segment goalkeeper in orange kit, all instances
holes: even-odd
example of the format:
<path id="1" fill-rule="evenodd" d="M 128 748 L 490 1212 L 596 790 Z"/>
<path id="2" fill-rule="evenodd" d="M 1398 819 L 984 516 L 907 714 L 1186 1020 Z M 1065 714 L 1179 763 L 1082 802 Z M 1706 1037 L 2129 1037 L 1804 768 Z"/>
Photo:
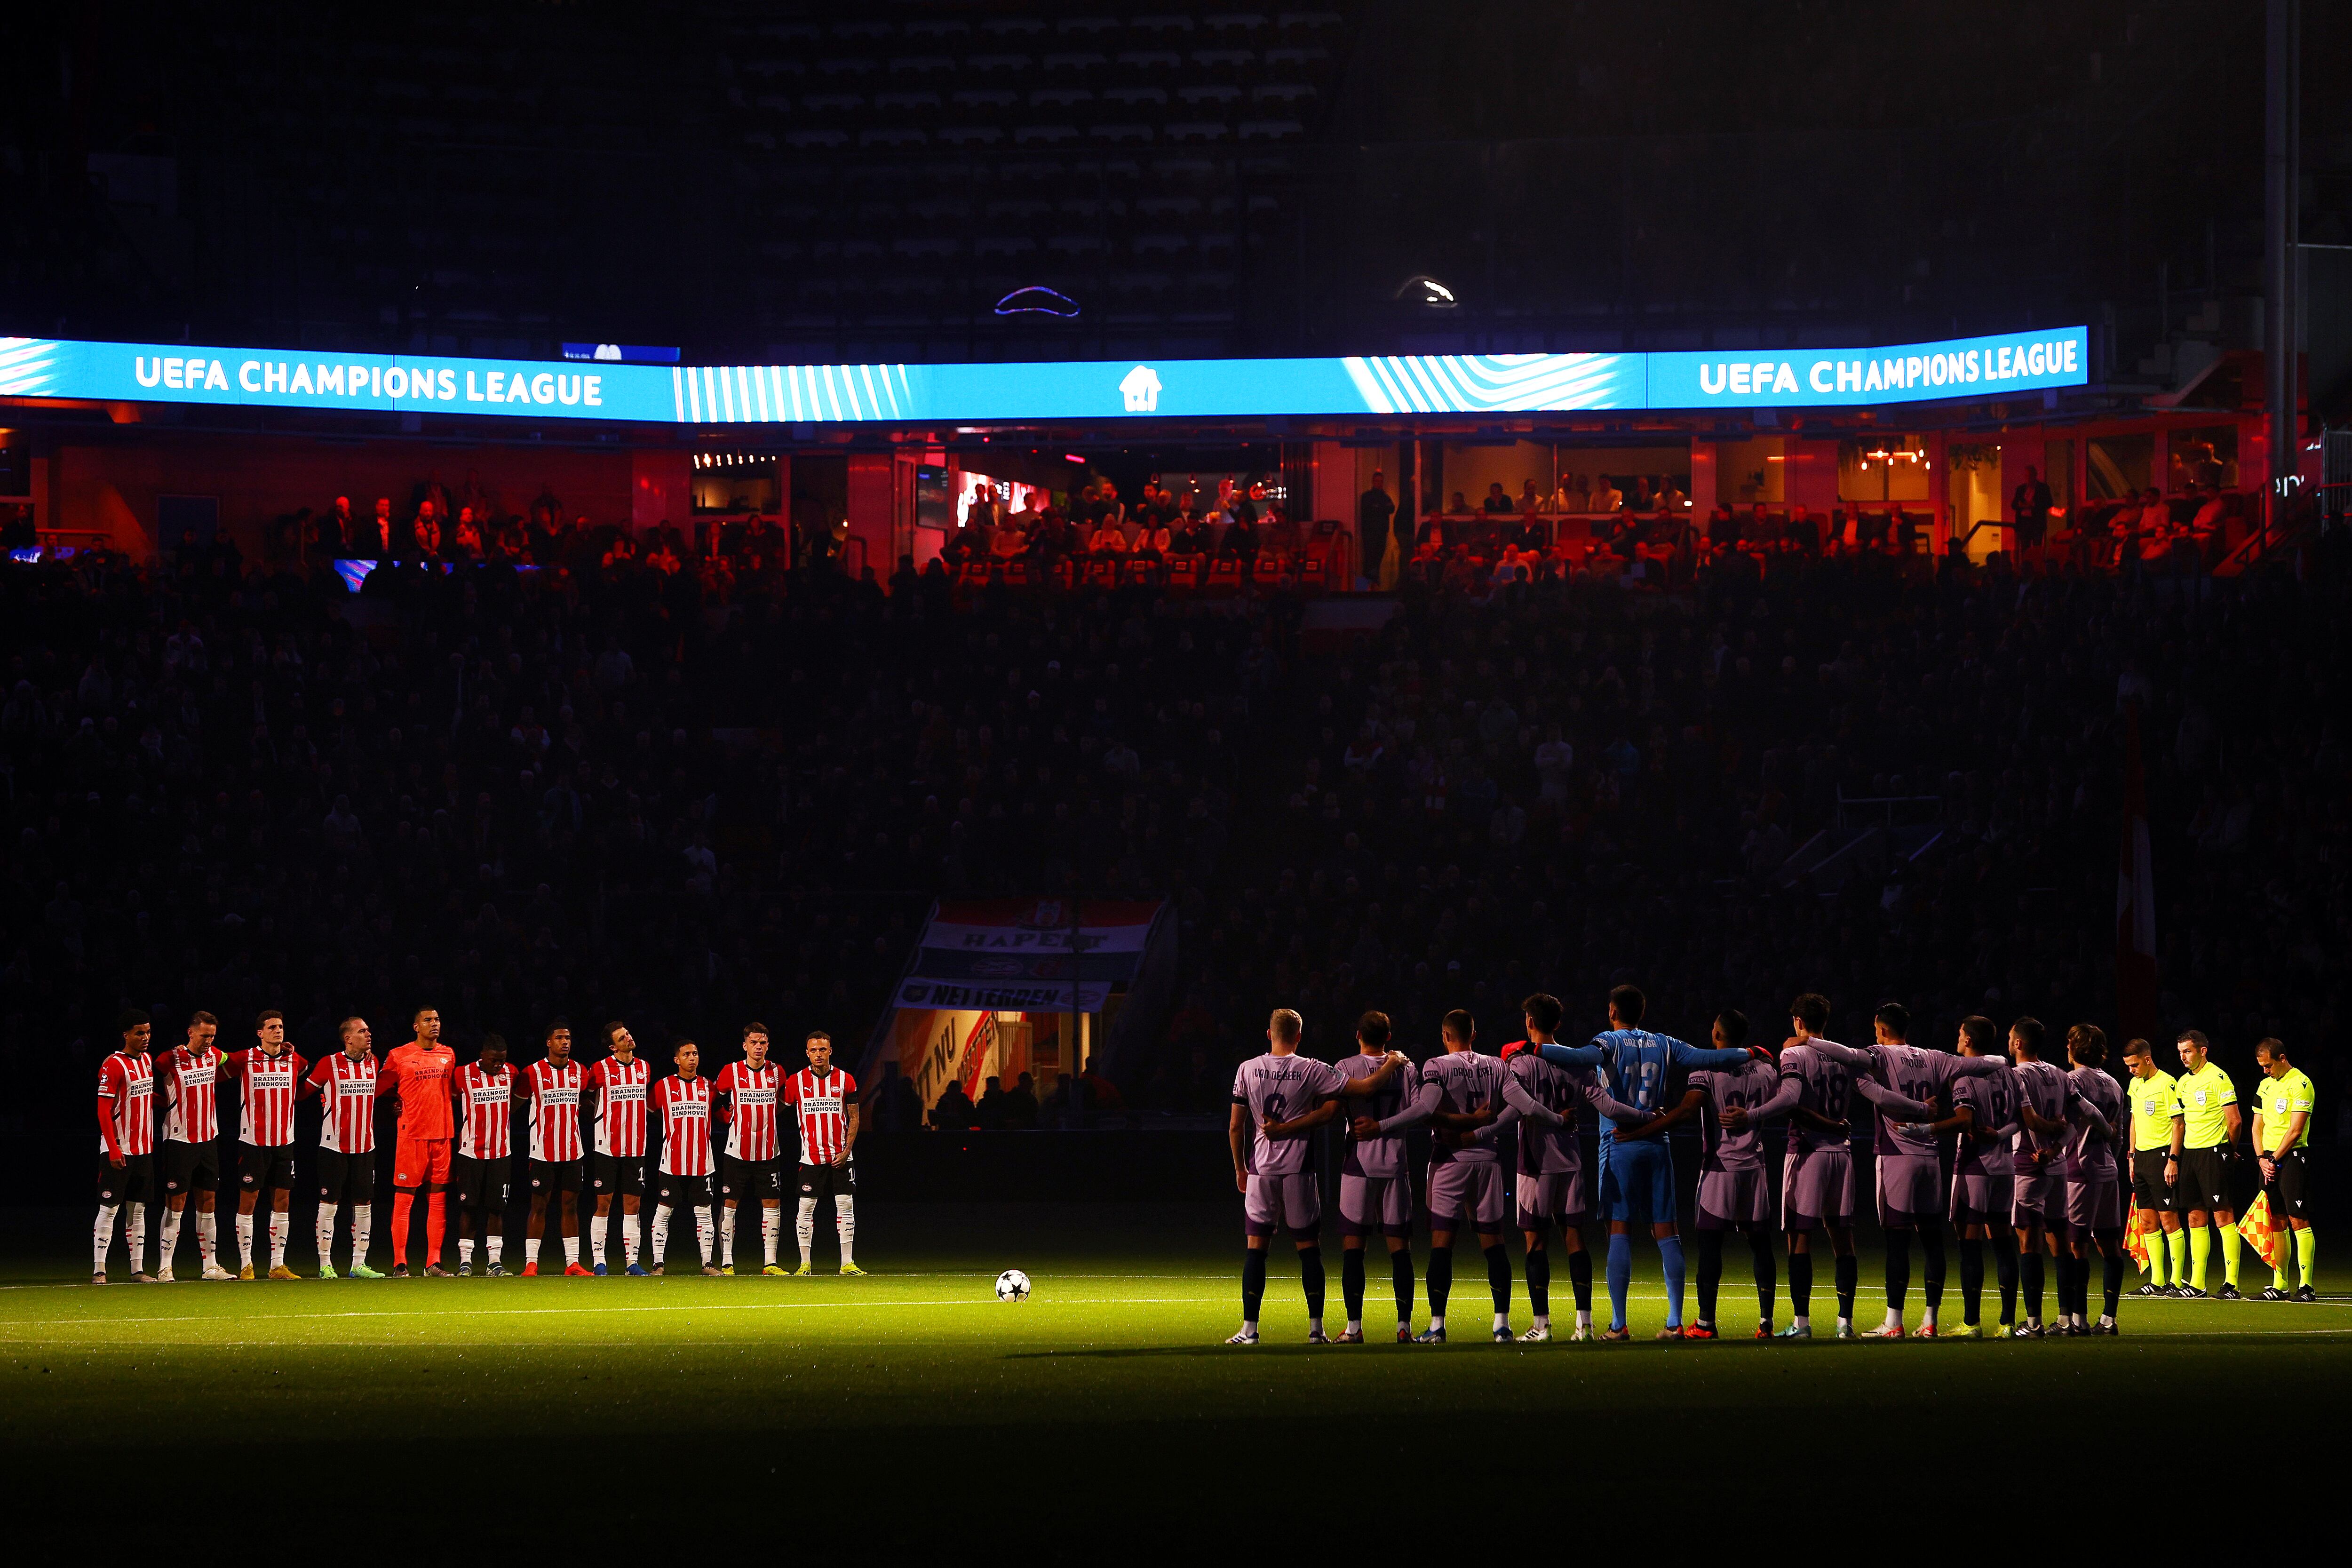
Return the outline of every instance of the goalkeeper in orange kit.
<path id="1" fill-rule="evenodd" d="M 446 1188 L 450 1179 L 454 1128 L 450 1089 L 457 1068 L 453 1051 L 440 1041 L 441 1023 L 436 1010 L 425 1008 L 413 1017 L 414 1040 L 389 1051 L 381 1068 L 379 1094 L 393 1097 L 398 1112 L 392 1236 L 395 1278 L 408 1277 L 406 1258 L 415 1197 L 420 1190 L 427 1196 L 425 1276 L 446 1277 L 441 1259 L 446 1223 Z"/>

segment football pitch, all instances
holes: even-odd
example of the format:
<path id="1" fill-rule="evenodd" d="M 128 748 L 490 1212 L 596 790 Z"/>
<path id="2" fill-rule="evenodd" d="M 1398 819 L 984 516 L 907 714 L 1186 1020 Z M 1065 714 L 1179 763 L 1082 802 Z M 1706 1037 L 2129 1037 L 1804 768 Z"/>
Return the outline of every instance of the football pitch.
<path id="1" fill-rule="evenodd" d="M 1237 1225 L 1203 1210 L 1056 1207 L 899 1211 L 877 1204 L 860 1228 L 865 1279 L 839 1278 L 824 1245 L 819 1278 L 534 1279 L 87 1286 L 69 1257 L 20 1258 L 0 1274 L 0 1432 L 21 1525 L 71 1540 L 131 1475 L 200 1467 L 199 1489 L 243 1474 L 283 1477 L 269 1505 L 296 1530 L 352 1528 L 351 1494 L 311 1483 L 365 1479 L 372 1514 L 389 1526 L 448 1521 L 498 1538 L 567 1530 L 653 1535 L 691 1526 L 698 1494 L 731 1488 L 737 1502 L 792 1499 L 797 1539 L 925 1542 L 1005 1507 L 1069 1527 L 1040 1537 L 1038 1553 L 1086 1555 L 1087 1532 L 1136 1524 L 1141 1497 L 1160 1539 L 1217 1538 L 1222 1510 L 1340 1483 L 1375 1515 L 1385 1488 L 1423 1489 L 1432 1451 L 1458 1455 L 1465 1508 L 1493 1466 L 1534 1465 L 1544 1484 L 1674 1499 L 1673 1479 L 1712 1451 L 1874 1465 L 1878 1447 L 1979 1443 L 1990 1462 L 2032 1428 L 2109 1443 L 2138 1426 L 2151 1437 L 2171 1413 L 2271 1429 L 2291 1455 L 2334 1423 L 2352 1383 L 2352 1299 L 2334 1289 L 2316 1306 L 2124 1300 L 2119 1339 L 2032 1342 L 1832 1342 L 1833 1294 L 1816 1289 L 1816 1341 L 1759 1345 L 1744 1250 L 1727 1262 L 1717 1343 L 1657 1343 L 1664 1291 L 1647 1246 L 1633 1286 L 1632 1345 L 1490 1343 L 1486 1287 L 1475 1247 L 1458 1252 L 1449 1346 L 1396 1345 L 1386 1268 L 1374 1263 L 1363 1347 L 1307 1346 L 1296 1261 L 1277 1247 L 1257 1348 L 1223 1346 L 1237 1320 Z M 1002 1267 L 1023 1267 L 1035 1284 L 1027 1302 L 998 1302 L 992 1283 Z M 1858 1321 L 1882 1315 L 1876 1258 L 1864 1258 Z M 129 1525 L 168 1540 L 176 1527 L 142 1503 Z M 396 1480 L 423 1465 L 448 1481 L 410 1496 Z M 1339 1252 L 1328 1244 L 1331 1328 L 1339 1327 Z M 1560 1267 L 1553 1303 L 1563 1335 L 1573 1302 Z M 1529 1321 L 1519 1279 L 1513 1324 Z M 1944 1318 L 1959 1318 L 1955 1278 Z"/>

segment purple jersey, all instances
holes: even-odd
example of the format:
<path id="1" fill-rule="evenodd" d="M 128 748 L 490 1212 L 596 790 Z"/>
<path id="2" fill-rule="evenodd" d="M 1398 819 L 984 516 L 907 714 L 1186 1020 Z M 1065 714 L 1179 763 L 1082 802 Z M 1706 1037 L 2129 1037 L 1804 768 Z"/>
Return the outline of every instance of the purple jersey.
<path id="1" fill-rule="evenodd" d="M 1351 1139 L 1347 1145 L 1342 1170 L 1348 1174 L 1394 1178 L 1405 1170 L 1405 1135 L 1400 1132 L 1366 1139 Z M 1408 1059 L 1381 1089 L 1360 1100 L 1350 1115 L 1383 1120 L 1397 1113 L 1419 1089 L 1418 1069 Z M 1388 1059 L 1385 1052 L 1371 1056 L 1359 1051 L 1336 1065 L 1348 1080 L 1366 1079 L 1379 1071 Z"/>
<path id="2" fill-rule="evenodd" d="M 1432 1111 L 1473 1115 L 1490 1106 L 1501 1111 L 1506 1068 L 1499 1058 L 1469 1051 L 1448 1051 L 1421 1065 L 1420 1075 L 1423 1100 L 1433 1087 L 1439 1097 Z M 1436 1161 L 1496 1162 L 1499 1157 L 1492 1139 L 1449 1152 L 1441 1145 L 1435 1152 Z"/>
<path id="3" fill-rule="evenodd" d="M 1522 1175 L 1555 1175 L 1579 1173 L 1582 1167 L 1577 1119 L 1580 1109 L 1601 1092 L 1597 1068 L 1566 1068 L 1545 1060 L 1534 1050 L 1516 1051 L 1505 1064 L 1508 1080 L 1507 1095 L 1515 1094 L 1563 1119 L 1556 1128 L 1529 1114 L 1517 1123 L 1518 1171 Z"/>
<path id="4" fill-rule="evenodd" d="M 2015 1068 L 2024 1103 L 2043 1118 L 2053 1121 L 2065 1121 L 2074 1095 L 2065 1070 L 2048 1061 L 2018 1062 Z M 2014 1137 L 2015 1166 L 2021 1173 L 2030 1168 L 2057 1174 L 2061 1168 L 2066 1134 L 2063 1131 L 2044 1133 L 2032 1131 L 2021 1124 Z M 2031 1152 L 2041 1150 L 2044 1157 L 2039 1165 L 2031 1164 Z"/>
<path id="5" fill-rule="evenodd" d="M 1263 1131 L 1264 1121 L 1295 1120 L 1339 1094 L 1347 1080 L 1339 1068 L 1305 1056 L 1267 1053 L 1244 1062 L 1236 1071 L 1232 1100 L 1247 1110 L 1254 1131 L 1250 1173 L 1261 1175 L 1294 1175 L 1305 1170 L 1312 1141 L 1308 1134 L 1269 1140 Z"/>
<path id="6" fill-rule="evenodd" d="M 2092 1126 L 2095 1116 L 2128 1136 L 2122 1088 L 2103 1068 L 2076 1067 L 2067 1074 L 2074 1094 L 2064 1159 L 2064 1175 L 2074 1181 L 2117 1180 L 2118 1170 L 2115 1143 Z"/>
<path id="7" fill-rule="evenodd" d="M 1720 1112 L 1736 1105 L 1751 1113 L 1777 1092 L 1780 1082 L 1780 1068 L 1775 1061 L 1752 1058 L 1738 1068 L 1698 1069 L 1688 1073 L 1687 1086 L 1705 1094 L 1701 1124 L 1703 1172 L 1761 1169 L 1764 1152 L 1760 1127 L 1753 1118 L 1738 1130 L 1726 1130 L 1719 1121 Z"/>
<path id="8" fill-rule="evenodd" d="M 1902 1044 L 1875 1044 L 1866 1048 L 1874 1060 L 1880 1083 L 1899 1096 L 1923 1104 L 1948 1099 L 1951 1087 L 1958 1078 L 1995 1073 L 2004 1063 L 1996 1058 L 1962 1058 L 1947 1052 Z M 1940 1153 L 1940 1135 L 1926 1131 L 1923 1125 L 1900 1121 L 1882 1108 L 1876 1110 L 1878 1147 L 1882 1152 L 1936 1159 Z"/>
<path id="9" fill-rule="evenodd" d="M 1829 1119 L 1836 1126 L 1825 1129 L 1799 1119 L 1791 1119 L 1790 1147 L 1799 1152 L 1850 1146 L 1845 1118 L 1854 1096 L 1853 1075 L 1849 1068 L 1802 1043 L 1787 1047 L 1779 1056 L 1779 1072 L 1783 1080 L 1795 1080 L 1801 1087 L 1799 1106 Z"/>
<path id="10" fill-rule="evenodd" d="M 2022 1091 L 2014 1070 L 2001 1070 L 1982 1077 L 1958 1079 L 1952 1088 L 1954 1107 L 1968 1106 L 1973 1114 L 1974 1129 L 1960 1137 L 1955 1173 L 1966 1175 L 2013 1176 L 2011 1140 L 2018 1121 L 2018 1108 Z"/>

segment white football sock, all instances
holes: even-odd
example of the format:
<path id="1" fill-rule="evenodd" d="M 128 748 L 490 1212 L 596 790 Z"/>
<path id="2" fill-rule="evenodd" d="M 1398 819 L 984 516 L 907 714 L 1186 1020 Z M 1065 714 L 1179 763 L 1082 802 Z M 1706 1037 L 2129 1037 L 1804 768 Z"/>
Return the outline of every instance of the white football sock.
<path id="1" fill-rule="evenodd" d="M 808 1197 L 799 1199 L 795 1222 L 795 1234 L 803 1267 L 808 1267 L 812 1263 L 816 1199 Z"/>
<path id="2" fill-rule="evenodd" d="M 603 1264 L 606 1262 L 609 1216 L 604 1215 L 593 1215 L 591 1218 L 592 1258 L 594 1263 Z"/>
<path id="3" fill-rule="evenodd" d="M 1575 1313 L 1576 1327 L 1580 1330 L 1590 1331 L 1592 1325 L 1592 1312 L 1588 1309 L 1578 1309 Z"/>
<path id="4" fill-rule="evenodd" d="M 1508 1328 L 1508 1314 L 1496 1313 L 1493 1316 L 1492 1330 L 1496 1331 L 1503 1331 Z"/>
<path id="5" fill-rule="evenodd" d="M 184 1211 L 172 1209 L 167 1205 L 161 1220 L 160 1268 L 172 1268 Z"/>
<path id="6" fill-rule="evenodd" d="M 215 1213 L 200 1211 L 196 1216 L 197 1233 L 204 1263 L 208 1266 L 217 1263 L 217 1217 Z"/>
<path id="7" fill-rule="evenodd" d="M 580 1238 L 575 1235 L 567 1235 L 562 1238 L 563 1247 L 567 1267 L 578 1266 L 580 1259 Z"/>
<path id="8" fill-rule="evenodd" d="M 289 1213 L 273 1209 L 268 1223 L 268 1239 L 271 1268 L 275 1269 L 283 1267 L 289 1220 Z"/>
<path id="9" fill-rule="evenodd" d="M 352 1240 L 351 1263 L 354 1268 L 363 1264 L 370 1247 L 372 1236 L 372 1203 L 353 1205 L 352 1211 Z"/>
<path id="10" fill-rule="evenodd" d="M 473 1259 L 476 1243 L 473 1237 L 461 1236 L 458 1239 L 458 1251 L 461 1266 L 470 1266 Z"/>
<path id="11" fill-rule="evenodd" d="M 722 1208 L 719 1216 L 719 1259 L 722 1267 L 731 1267 L 733 1262 L 733 1251 L 737 1213 L 736 1208 L 730 1205 Z"/>
<path id="12" fill-rule="evenodd" d="M 713 1254 L 713 1221 L 711 1209 L 706 1205 L 698 1205 L 693 1209 L 697 1229 L 698 1252 L 704 1266 L 709 1266 Z"/>
<path id="13" fill-rule="evenodd" d="M 323 1269 L 332 1267 L 332 1246 L 338 1205 L 322 1202 L 318 1206 L 316 1217 L 316 1243 L 320 1266 Z"/>
<path id="14" fill-rule="evenodd" d="M 134 1201 L 126 1205 L 126 1229 L 125 1237 L 130 1258 L 131 1271 L 135 1275 L 142 1271 L 146 1248 L 145 1205 L 142 1202 Z"/>
<path id="15" fill-rule="evenodd" d="M 1810 1314 L 1798 1314 L 1793 1316 L 1791 1321 L 1794 1326 L 1801 1330 L 1810 1331 Z"/>
<path id="16" fill-rule="evenodd" d="M 98 1209 L 94 1230 L 94 1273 L 101 1275 L 105 1272 L 119 1210 L 118 1206 L 101 1205 Z"/>
<path id="17" fill-rule="evenodd" d="M 622 1235 L 625 1262 L 625 1267 L 636 1267 L 639 1262 L 640 1246 L 639 1219 L 636 1215 L 624 1215 L 622 1225 Z"/>
<path id="18" fill-rule="evenodd" d="M 1433 1330 L 1443 1330 L 1444 1326 L 1444 1316 L 1441 1313 L 1433 1313 L 1431 1317 L 1429 1326 Z"/>
<path id="19" fill-rule="evenodd" d="M 539 1259 L 542 1238 L 537 1236 L 527 1236 L 525 1241 L 525 1257 L 527 1265 L 535 1265 Z"/>
<path id="20" fill-rule="evenodd" d="M 672 1211 L 668 1205 L 656 1205 L 651 1226 L 651 1248 L 654 1266 L 659 1267 L 666 1258 L 668 1232 Z"/>
<path id="21" fill-rule="evenodd" d="M 484 1239 L 488 1263 L 492 1266 L 499 1266 L 502 1262 L 503 1232 L 492 1234 Z"/>
<path id="22" fill-rule="evenodd" d="M 1923 1327 L 1936 1327 L 1937 1321 L 1938 1306 L 1928 1305 L 1924 1308 Z"/>
<path id="23" fill-rule="evenodd" d="M 1361 1319 L 1349 1319 L 1346 1324 L 1345 1332 L 1360 1334 L 1362 1327 Z"/>
<path id="24" fill-rule="evenodd" d="M 763 1204 L 761 1210 L 761 1233 L 765 1265 L 773 1266 L 777 1261 L 781 1214 L 780 1207 L 774 1205 Z"/>
<path id="25" fill-rule="evenodd" d="M 836 1212 L 836 1226 L 843 1266 L 852 1264 L 856 1226 L 854 1199 L 847 1195 L 836 1195 L 835 1201 Z"/>
<path id="26" fill-rule="evenodd" d="M 1534 1315 L 1531 1326 L 1547 1329 L 1550 1327 L 1550 1319 L 1549 1313 Z"/>
<path id="27" fill-rule="evenodd" d="M 254 1216 L 240 1211 L 235 1219 L 241 1267 L 248 1269 L 253 1267 Z"/>

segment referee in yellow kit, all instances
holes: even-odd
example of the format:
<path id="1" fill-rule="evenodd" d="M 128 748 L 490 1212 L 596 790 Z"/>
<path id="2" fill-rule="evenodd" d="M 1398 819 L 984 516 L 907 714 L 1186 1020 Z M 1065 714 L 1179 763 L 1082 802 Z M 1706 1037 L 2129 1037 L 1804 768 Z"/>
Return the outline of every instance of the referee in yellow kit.
<path id="1" fill-rule="evenodd" d="M 2213 1296 L 2220 1300 L 2243 1300 L 2237 1286 L 2241 1248 L 2229 1188 L 2228 1169 L 2243 1121 L 2230 1075 L 2210 1060 L 2209 1037 L 2193 1028 L 2177 1037 L 2176 1047 L 2183 1068 L 2174 1089 L 2182 1112 L 2182 1143 L 2178 1177 L 2178 1202 L 2186 1212 L 2191 1259 L 2191 1279 L 2175 1293 L 2187 1298 L 2204 1298 L 2212 1244 L 2206 1226 L 2209 1215 L 2218 1227 L 2223 1252 L 2224 1280 Z"/>

